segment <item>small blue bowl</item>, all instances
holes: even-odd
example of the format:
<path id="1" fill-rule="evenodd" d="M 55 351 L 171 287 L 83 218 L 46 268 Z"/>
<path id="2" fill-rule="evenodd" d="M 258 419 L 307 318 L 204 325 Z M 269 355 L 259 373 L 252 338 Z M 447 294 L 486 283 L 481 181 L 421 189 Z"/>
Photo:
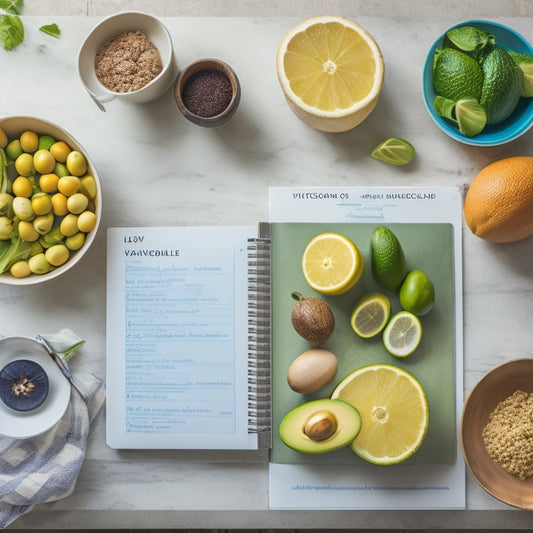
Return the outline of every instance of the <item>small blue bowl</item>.
<path id="1" fill-rule="evenodd" d="M 533 98 L 521 98 L 518 105 L 510 117 L 500 124 L 486 126 L 482 132 L 474 137 L 468 137 L 460 133 L 456 125 L 438 115 L 435 111 L 433 104 L 435 97 L 432 79 L 432 69 L 436 50 L 442 47 L 443 39 L 448 30 L 466 25 L 472 25 L 494 36 L 496 44 L 516 52 L 533 55 L 533 49 L 526 39 L 512 29 L 501 24 L 482 20 L 471 20 L 454 25 L 447 30 L 432 45 L 425 59 L 422 78 L 422 84 L 424 103 L 428 112 L 433 120 L 442 131 L 452 138 L 466 144 L 480 146 L 494 146 L 506 143 L 516 139 L 529 129 L 533 124 Z"/>

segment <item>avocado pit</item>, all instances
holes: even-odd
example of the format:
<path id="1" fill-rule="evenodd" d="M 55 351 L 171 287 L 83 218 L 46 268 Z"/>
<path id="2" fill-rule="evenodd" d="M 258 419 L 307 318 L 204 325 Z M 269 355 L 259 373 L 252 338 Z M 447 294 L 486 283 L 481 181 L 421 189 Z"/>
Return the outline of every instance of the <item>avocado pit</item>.
<path id="1" fill-rule="evenodd" d="M 332 412 L 327 410 L 321 410 L 311 415 L 304 427 L 304 432 L 311 440 L 318 441 L 322 441 L 327 439 L 334 435 L 338 427 L 338 420 Z"/>

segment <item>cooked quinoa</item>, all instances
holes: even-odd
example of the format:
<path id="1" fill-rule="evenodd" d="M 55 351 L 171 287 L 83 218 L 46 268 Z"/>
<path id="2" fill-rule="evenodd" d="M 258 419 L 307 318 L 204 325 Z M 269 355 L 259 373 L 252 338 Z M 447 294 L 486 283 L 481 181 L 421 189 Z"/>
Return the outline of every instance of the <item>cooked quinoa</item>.
<path id="1" fill-rule="evenodd" d="M 500 402 L 489 416 L 489 421 L 482 431 L 482 437 L 485 448 L 492 459 L 503 467 L 506 471 L 522 480 L 524 480 L 533 475 L 533 395 L 517 389 L 511 396 Z"/>
<path id="2" fill-rule="evenodd" d="M 130 92 L 140 89 L 157 76 L 163 69 L 162 61 L 158 50 L 152 42 L 140 31 L 123 33 L 105 43 L 97 52 L 95 60 L 95 70 L 98 80 L 109 89 L 116 92 Z"/>

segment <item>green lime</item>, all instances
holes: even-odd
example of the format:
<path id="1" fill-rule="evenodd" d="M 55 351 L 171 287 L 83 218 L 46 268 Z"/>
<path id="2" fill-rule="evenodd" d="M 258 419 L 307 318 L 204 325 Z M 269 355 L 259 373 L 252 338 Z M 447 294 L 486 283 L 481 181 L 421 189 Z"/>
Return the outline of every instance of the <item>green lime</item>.
<path id="1" fill-rule="evenodd" d="M 477 27 L 466 25 L 448 31 L 445 36 L 444 41 L 444 45 L 461 51 L 471 56 L 478 61 L 482 59 L 483 55 L 490 51 L 495 42 L 494 36 L 485 32 Z"/>
<path id="2" fill-rule="evenodd" d="M 57 141 L 52 136 L 48 135 L 41 135 L 39 138 L 38 150 L 44 149 L 45 150 L 49 150 L 49 148 Z"/>
<path id="3" fill-rule="evenodd" d="M 509 53 L 515 62 L 521 70 L 523 74 L 523 78 L 521 92 L 521 97 L 533 97 L 533 57 L 529 55 L 509 51 Z"/>
<path id="4" fill-rule="evenodd" d="M 459 51 L 452 48 L 444 48 L 436 52 L 433 68 L 433 84 L 436 94 L 448 99 L 455 101 L 468 97 L 480 100 L 483 82 L 483 76 L 480 65 L 471 57 Z"/>
<path id="5" fill-rule="evenodd" d="M 389 298 L 384 294 L 377 292 L 371 292 L 361 297 L 356 304 L 352 313 L 350 322 L 352 327 L 356 334 L 363 338 L 369 338 L 373 337 L 382 331 L 386 324 L 390 316 L 390 312 L 391 306 Z"/>
<path id="6" fill-rule="evenodd" d="M 397 237 L 389 228 L 383 226 L 377 228 L 372 232 L 371 239 L 371 265 L 373 274 L 376 280 L 384 287 L 389 290 L 394 291 L 399 288 L 407 273 L 405 257 L 402 247 Z"/>
<path id="7" fill-rule="evenodd" d="M 376 159 L 397 166 L 402 166 L 410 162 L 415 157 L 415 149 L 409 142 L 404 139 L 396 137 L 392 137 L 382 142 L 371 152 L 371 156 Z"/>
<path id="8" fill-rule="evenodd" d="M 483 85 L 481 95 L 479 102 L 484 108 L 487 114 L 487 124 L 497 124 L 503 121 L 511 115 L 519 101 L 521 92 L 523 75 L 521 70 L 506 50 L 498 46 L 485 57 L 482 65 L 483 77 Z"/>
<path id="9" fill-rule="evenodd" d="M 434 303 L 435 297 L 434 285 L 425 273 L 418 270 L 413 270 L 408 273 L 403 282 L 400 289 L 399 296 L 400 303 L 404 310 L 408 311 L 418 316 L 424 315 L 430 311 Z"/>
<path id="10" fill-rule="evenodd" d="M 484 128 L 487 122 L 487 115 L 485 110 L 476 99 L 463 99 L 458 101 L 455 105 L 454 111 L 460 132 L 469 138 L 479 134 Z"/>
<path id="11" fill-rule="evenodd" d="M 419 345 L 422 335 L 422 325 L 419 318 L 415 315 L 407 311 L 400 311 L 391 318 L 384 331 L 383 336 L 383 342 L 388 352 L 397 357 L 405 357 L 413 353 Z"/>

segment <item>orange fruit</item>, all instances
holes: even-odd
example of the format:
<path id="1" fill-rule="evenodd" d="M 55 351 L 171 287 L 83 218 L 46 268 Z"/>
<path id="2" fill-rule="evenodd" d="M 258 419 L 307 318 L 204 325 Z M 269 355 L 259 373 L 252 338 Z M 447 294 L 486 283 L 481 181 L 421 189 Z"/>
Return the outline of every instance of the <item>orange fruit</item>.
<path id="1" fill-rule="evenodd" d="M 490 242 L 499 243 L 514 242 L 525 238 L 533 234 L 533 157 L 523 156 L 516 156 L 495 161 L 482 169 L 473 180 L 466 194 L 464 205 L 464 215 L 466 223 L 475 235 Z"/>

